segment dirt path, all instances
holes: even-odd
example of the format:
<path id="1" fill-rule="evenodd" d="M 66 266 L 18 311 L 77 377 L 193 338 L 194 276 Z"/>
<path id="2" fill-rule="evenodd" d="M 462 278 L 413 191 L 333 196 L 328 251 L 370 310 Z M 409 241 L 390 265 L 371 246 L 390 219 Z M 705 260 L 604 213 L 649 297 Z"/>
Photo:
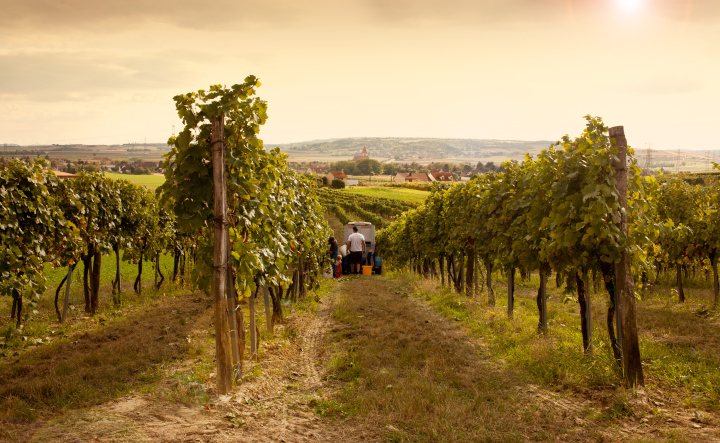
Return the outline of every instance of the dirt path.
<path id="1" fill-rule="evenodd" d="M 331 295 L 322 299 L 315 313 L 292 313 L 285 324 L 275 329 L 276 340 L 261 344 L 260 362 L 246 362 L 243 383 L 228 396 L 214 395 L 212 381 L 204 385 L 186 380 L 182 375 L 202 361 L 187 356 L 164 369 L 166 373 L 154 391 L 137 393 L 93 407 L 70 410 L 49 420 L 11 424 L 21 430 L 13 441 L 56 442 L 102 441 L 107 442 L 227 442 L 231 441 L 284 442 L 461 441 L 630 441 L 720 441 L 720 432 L 712 417 L 699 419 L 680 411 L 621 417 L 612 421 L 588 418 L 587 410 L 597 411 L 596 417 L 612 411 L 606 396 L 566 391 L 553 391 L 529 384 L 516 374 L 512 374 L 490 356 L 482 339 L 471 338 L 460 323 L 444 317 L 423 301 L 410 295 L 413 289 L 400 281 L 375 276 L 337 281 Z M 211 331 L 211 309 L 189 296 L 181 306 L 176 302 L 161 309 L 168 317 L 152 317 L 163 338 L 152 342 L 170 341 L 180 352 L 192 354 L 183 338 L 199 341 Z M 627 400 L 629 406 L 638 411 L 662 410 L 653 396 L 643 391 Z M 331 402 L 349 405 L 357 414 L 318 414 L 319 406 Z M 193 317 L 193 324 L 168 330 L 165 326 L 181 316 Z M 134 330 L 121 331 L 98 331 L 94 343 L 110 333 L 120 341 Z M 151 324 L 128 320 L 127 328 L 148 329 Z"/>
<path id="2" fill-rule="evenodd" d="M 179 382 L 176 378 L 166 378 L 160 391 L 164 392 L 198 390 L 196 398 L 207 395 L 208 401 L 204 406 L 181 404 L 158 400 L 156 395 L 132 395 L 89 409 L 71 411 L 46 423 L 36 423 L 37 430 L 31 442 L 59 442 L 94 441 L 117 442 L 136 441 L 161 442 L 218 442 L 241 441 L 266 442 L 377 441 L 375 434 L 352 420 L 338 421 L 318 418 L 313 409 L 314 405 L 336 389 L 323 380 L 327 355 L 324 349 L 323 342 L 331 322 L 333 295 L 322 300 L 315 314 L 293 314 L 288 316 L 286 325 L 276 328 L 276 335 L 282 335 L 284 330 L 292 331 L 291 338 L 285 342 L 269 344 L 258 363 L 246 362 L 243 373 L 250 376 L 228 396 L 212 395 L 212 383 L 206 386 Z M 194 362 L 185 361 L 169 371 L 169 375 L 181 371 Z M 196 327 L 208 327 L 200 322 Z"/>

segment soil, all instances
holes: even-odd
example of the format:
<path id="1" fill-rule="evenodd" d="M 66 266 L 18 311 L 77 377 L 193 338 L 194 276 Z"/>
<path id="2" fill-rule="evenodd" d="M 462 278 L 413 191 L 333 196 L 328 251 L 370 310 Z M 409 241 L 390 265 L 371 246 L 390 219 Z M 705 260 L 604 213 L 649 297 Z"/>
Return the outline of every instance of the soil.
<path id="1" fill-rule="evenodd" d="M 244 369 L 246 379 L 227 396 L 214 394 L 212 379 L 206 384 L 180 382 L 174 375 L 196 363 L 189 355 L 168 368 L 158 390 L 162 393 L 184 390 L 205 401 L 186 403 L 169 401 L 157 393 L 136 393 L 96 406 L 72 410 L 30 423 L 17 420 L 0 419 L 5 431 L 0 433 L 0 441 L 67 442 L 103 441 L 108 442 L 218 442 L 241 441 L 266 442 L 311 442 L 319 441 L 348 442 L 387 441 L 388 429 L 370 417 L 320 417 L 314 412 L 318 401 L 330 398 L 343 387 L 342 383 L 327 377 L 331 356 L 331 334 L 343 328 L 332 316 L 336 301 L 343 296 L 353 297 L 361 310 L 372 311 L 377 321 L 394 322 L 393 313 L 377 309 L 379 298 L 398 306 L 398 311 L 407 312 L 433 335 L 446 338 L 448 346 L 472 346 L 478 352 L 458 351 L 463 357 L 462 365 L 500 369 L 501 363 L 484 354 L 482 340 L 470 339 L 461 326 L 437 313 L 423 301 L 407 296 L 408 290 L 395 281 L 375 276 L 336 282 L 331 295 L 320 300 L 316 313 L 294 313 L 287 316 L 285 325 L 276 327 L 276 334 L 291 331 L 287 343 L 260 344 L 265 347 L 259 362 L 247 362 Z M 678 441 L 720 441 L 719 418 L 705 414 L 699 415 L 668 401 L 661 393 L 638 390 L 626 397 L 634 410 L 657 411 L 642 418 L 637 416 L 620 418 L 607 427 L 607 422 L 579 418 L 589 408 L 605 412 L 612 394 L 602 388 L 580 392 L 552 392 L 538 386 L 516 384 L 506 388 L 515 391 L 519 410 L 530 405 L 539 410 L 552 411 L 553 426 L 566 429 L 554 441 L 668 441 L 667 434 L 682 436 Z M 209 328 L 209 322 L 196 321 L 194 328 Z M 190 298 L 185 298 L 188 310 L 196 307 Z M 186 308 L 175 306 L 180 312 Z"/>

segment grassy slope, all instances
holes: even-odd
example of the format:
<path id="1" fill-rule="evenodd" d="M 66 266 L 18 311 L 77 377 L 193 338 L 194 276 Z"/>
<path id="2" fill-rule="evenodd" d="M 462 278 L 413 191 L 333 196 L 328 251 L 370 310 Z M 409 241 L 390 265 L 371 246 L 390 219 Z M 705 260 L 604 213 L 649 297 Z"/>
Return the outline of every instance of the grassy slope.
<path id="1" fill-rule="evenodd" d="M 373 187 L 355 187 L 351 188 L 345 188 L 344 192 L 373 197 L 379 197 L 415 203 L 421 203 L 430 193 L 430 192 L 411 189 L 399 188 Z"/>

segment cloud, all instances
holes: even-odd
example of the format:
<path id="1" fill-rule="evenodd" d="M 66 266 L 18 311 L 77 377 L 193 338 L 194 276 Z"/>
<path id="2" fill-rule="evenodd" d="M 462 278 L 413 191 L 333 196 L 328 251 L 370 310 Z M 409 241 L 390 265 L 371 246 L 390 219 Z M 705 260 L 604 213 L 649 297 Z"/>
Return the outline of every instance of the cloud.
<path id="1" fill-rule="evenodd" d="M 152 23 L 190 29 L 228 31 L 267 26 L 285 27 L 308 26 L 330 27 L 356 23 L 369 23 L 397 25 L 420 23 L 447 23 L 461 25 L 475 25 L 496 22 L 518 21 L 545 22 L 553 18 L 563 18 L 573 15 L 595 14 L 603 10 L 610 11 L 614 0 L 488 0 L 265 0 L 212 0 L 205 2 L 194 0 L 117 0 L 109 1 L 87 0 L 0 0 L 0 33 L 9 34 L 20 29 L 52 34 L 59 31 L 100 33 L 117 32 L 140 28 Z M 720 16 L 720 2 L 715 0 L 647 0 L 647 8 L 654 14 L 678 20 L 707 21 Z"/>
<path id="2" fill-rule="evenodd" d="M 192 75 L 193 68 L 176 60 L 176 55 L 168 52 L 157 52 L 142 54 L 111 54 L 87 51 L 21 50 L 21 51 L 0 51 L 0 65 L 4 67 L 0 72 L 0 97 L 6 99 L 44 101 L 89 101 L 120 91 L 136 94 L 139 91 L 151 91 L 166 88 Z"/>
<path id="3" fill-rule="evenodd" d="M 247 0 L 214 0 L 203 2 L 192 0 L 124 0 L 108 1 L 86 0 L 0 0 L 0 29 L 25 28 L 51 31 L 63 29 L 78 31 L 115 31 L 141 27 L 149 23 L 162 23 L 185 28 L 222 29 L 229 24 L 237 24 L 266 22 L 285 23 L 306 14 L 306 8 L 298 6 L 303 2 L 280 0 L 251 1 Z M 330 1 L 309 1 L 310 13 L 320 5 Z"/>
<path id="4" fill-rule="evenodd" d="M 373 19 L 382 22 L 405 22 L 420 21 L 462 23 L 474 23 L 478 24 L 490 22 L 521 20 L 537 21 L 550 17 L 566 10 L 566 0 L 453 0 L 447 1 L 425 0 L 366 0 L 364 4 Z M 584 3 L 588 0 L 583 0 L 575 3 Z"/>
<path id="5" fill-rule="evenodd" d="M 38 32 L 64 30 L 98 32 L 113 32 L 141 27 L 150 23 L 160 23 L 178 27 L 208 30 L 228 30 L 230 26 L 247 27 L 269 25 L 283 26 L 312 25 L 328 26 L 356 22 L 397 23 L 425 22 L 478 23 L 519 19 L 536 20 L 565 10 L 567 0 L 420 0 L 281 0 L 250 1 L 246 0 L 215 0 L 204 2 L 193 0 L 117 0 L 113 1 L 81 0 L 0 0 L 0 29 L 32 29 Z M 572 0 L 580 6 L 593 0 Z"/>

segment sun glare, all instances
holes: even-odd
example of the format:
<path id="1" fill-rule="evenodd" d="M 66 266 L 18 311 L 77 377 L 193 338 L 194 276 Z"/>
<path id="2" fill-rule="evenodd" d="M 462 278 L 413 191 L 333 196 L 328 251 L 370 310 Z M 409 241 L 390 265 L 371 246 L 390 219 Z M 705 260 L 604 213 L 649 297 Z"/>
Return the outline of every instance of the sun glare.
<path id="1" fill-rule="evenodd" d="M 642 0 L 615 0 L 620 10 L 625 13 L 635 13 L 639 12 L 643 5 L 644 1 Z"/>

